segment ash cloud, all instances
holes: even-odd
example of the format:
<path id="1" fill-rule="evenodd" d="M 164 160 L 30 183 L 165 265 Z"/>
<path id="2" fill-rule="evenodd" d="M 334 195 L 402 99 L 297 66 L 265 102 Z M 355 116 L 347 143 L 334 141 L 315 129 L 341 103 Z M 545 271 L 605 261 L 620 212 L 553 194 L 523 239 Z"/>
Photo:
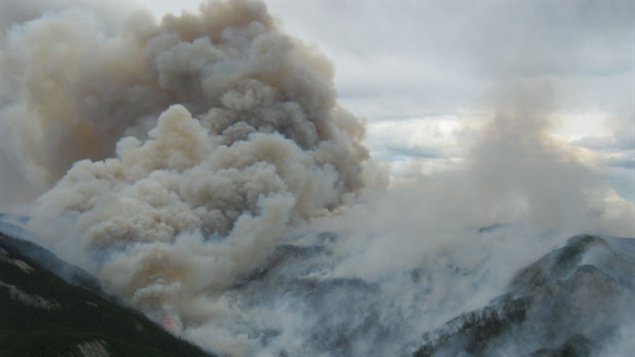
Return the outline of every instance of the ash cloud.
<path id="1" fill-rule="evenodd" d="M 165 16 L 159 23 L 143 11 L 131 11 L 123 21 L 101 21 L 101 10 L 83 7 L 51 11 L 8 28 L 3 46 L 2 127 L 2 177 L 12 188 L 3 187 L 2 208 L 8 210 L 21 202 L 29 205 L 29 228 L 42 238 L 38 241 L 66 259 L 94 273 L 108 291 L 117 294 L 174 333 L 190 339 L 217 353 L 229 355 L 326 353 L 336 354 L 401 353 L 433 326 L 439 326 L 460 312 L 477 308 L 503 292 L 514 273 L 580 230 L 634 236 L 633 207 L 597 183 L 593 172 L 577 160 L 575 151 L 549 136 L 554 98 L 544 83 L 529 83 L 501 89 L 491 105 L 493 114 L 463 167 L 435 176 L 415 176 L 390 182 L 386 169 L 368 160 L 362 121 L 337 104 L 332 64 L 315 49 L 282 32 L 262 2 L 203 2 L 199 12 Z M 349 293 L 368 311 L 356 309 Z M 342 341 L 328 331 L 341 331 Z"/>
<path id="2" fill-rule="evenodd" d="M 166 16 L 159 25 L 145 12 L 133 12 L 121 26 L 115 28 L 98 20 L 99 14 L 80 9 L 71 9 L 46 14 L 41 18 L 10 28 L 3 50 L 3 97 L 6 103 L 2 112 L 4 129 L 15 134 L 6 149 L 18 153 L 24 174 L 38 190 L 45 190 L 62 177 L 74 162 L 83 159 L 100 160 L 113 156 L 120 137 L 130 135 L 143 140 L 158 116 L 172 104 L 182 104 L 226 145 L 245 139 L 253 132 L 278 133 L 294 141 L 304 150 L 313 150 L 320 166 L 330 165 L 341 172 L 339 185 L 350 191 L 357 185 L 354 165 L 347 165 L 347 161 L 361 161 L 366 155 L 359 143 L 364 131 L 357 120 L 342 109 L 336 109 L 331 64 L 319 54 L 277 30 L 263 4 L 232 5 L 218 3 L 202 5 L 201 15 Z"/>
<path id="3" fill-rule="evenodd" d="M 319 53 L 277 30 L 263 3 L 218 3 L 202 3 L 199 14 L 167 15 L 158 25 L 145 13 L 133 13 L 122 28 L 106 29 L 98 20 L 98 15 L 78 8 L 52 13 L 9 30 L 6 46 L 6 71 L 9 87 L 14 95 L 3 109 L 3 118 L 15 135 L 12 145 L 34 186 L 51 189 L 38 199 L 33 210 L 34 227 L 54 227 L 41 222 L 63 218 L 71 222 L 70 229 L 62 229 L 72 242 L 50 244 L 67 247 L 64 255 L 75 261 L 84 254 L 83 264 L 98 256 L 93 268 L 109 287 L 145 311 L 161 309 L 178 313 L 201 292 L 226 288 L 233 280 L 260 265 L 292 225 L 335 209 L 361 186 L 361 170 L 368 153 L 361 143 L 364 131 L 361 121 L 336 104 L 331 64 Z"/>

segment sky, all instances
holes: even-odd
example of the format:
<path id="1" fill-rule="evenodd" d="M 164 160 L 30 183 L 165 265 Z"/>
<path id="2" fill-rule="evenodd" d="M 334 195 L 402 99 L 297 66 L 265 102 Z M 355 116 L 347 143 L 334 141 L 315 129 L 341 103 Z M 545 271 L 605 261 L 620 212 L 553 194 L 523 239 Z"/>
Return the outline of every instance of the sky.
<path id="1" fill-rule="evenodd" d="M 491 98 L 500 88 L 535 81 L 546 81 L 552 89 L 555 105 L 551 135 L 577 152 L 580 159 L 597 170 L 600 176 L 624 198 L 635 202 L 635 11 L 633 1 L 509 1 L 298 1 L 268 1 L 267 5 L 285 31 L 317 47 L 329 57 L 335 66 L 335 81 L 340 104 L 367 120 L 367 145 L 374 159 L 390 163 L 392 175 L 433 174 L 450 169 L 461 163 L 472 146 L 479 127 L 492 115 Z M 168 12 L 196 11 L 198 2 L 151 2 L 145 4 L 159 17 Z"/>
<path id="2" fill-rule="evenodd" d="M 389 163 L 393 177 L 436 174 L 460 165 L 473 147 L 478 131 L 493 114 L 492 99 L 503 88 L 538 81 L 549 83 L 555 105 L 550 135 L 577 153 L 579 159 L 595 169 L 603 181 L 625 199 L 635 202 L 635 15 L 634 1 L 608 1 L 597 1 L 267 1 L 267 6 L 283 30 L 318 48 L 329 57 L 335 68 L 335 83 L 340 104 L 367 121 L 366 143 L 374 160 Z M 168 13 L 197 12 L 199 1 L 139 1 L 130 6 L 148 8 L 158 19 Z M 95 7 L 103 6 L 114 19 L 118 13 L 110 2 L 82 2 Z M 45 2 L 33 2 L 34 14 L 39 5 L 55 8 L 55 1 Z M 5 17 L 19 18 L 7 7 Z"/>

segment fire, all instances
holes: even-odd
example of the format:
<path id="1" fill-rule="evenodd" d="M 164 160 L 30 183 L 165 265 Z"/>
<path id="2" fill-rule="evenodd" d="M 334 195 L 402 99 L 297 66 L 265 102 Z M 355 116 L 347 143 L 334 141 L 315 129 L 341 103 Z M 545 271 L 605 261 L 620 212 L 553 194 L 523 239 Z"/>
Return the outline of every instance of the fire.
<path id="1" fill-rule="evenodd" d="M 173 321 L 169 317 L 165 317 L 163 321 L 163 325 L 164 329 L 172 333 L 176 332 L 175 331 L 175 327 Z"/>

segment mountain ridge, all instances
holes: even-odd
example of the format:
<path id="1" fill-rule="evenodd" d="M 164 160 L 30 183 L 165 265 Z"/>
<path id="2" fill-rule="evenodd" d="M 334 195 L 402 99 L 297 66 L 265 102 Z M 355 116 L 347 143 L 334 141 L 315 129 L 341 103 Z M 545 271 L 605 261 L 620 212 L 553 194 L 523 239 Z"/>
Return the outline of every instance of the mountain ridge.
<path id="1" fill-rule="evenodd" d="M 199 348 L 170 334 L 138 312 L 125 306 L 99 289 L 98 281 L 79 268 L 66 263 L 47 250 L 32 243 L 0 233 L 0 307 L 0 350 L 3 356 L 132 356 L 211 356 Z M 60 264 L 56 270 L 47 269 L 54 264 Z M 43 257 L 47 263 L 42 264 L 37 260 Z M 67 275 L 67 279 L 62 279 L 61 272 Z"/>
<path id="2" fill-rule="evenodd" d="M 459 314 L 440 326 L 433 326 L 412 344 L 393 346 L 399 355 L 430 356 L 460 355 L 473 356 L 525 355 L 534 357 L 589 356 L 607 353 L 607 346 L 616 345 L 617 357 L 630 335 L 617 338 L 629 324 L 622 314 L 633 306 L 635 295 L 635 239 L 586 234 L 572 237 L 562 247 L 552 250 L 516 273 L 505 291 L 480 308 Z M 95 278 L 80 268 L 64 262 L 54 254 L 34 243 L 2 233 L 0 228 L 0 304 L 12 307 L 0 312 L 0 350 L 5 355 L 56 355 L 89 356 L 145 355 L 158 356 L 204 356 L 209 354 L 175 337 L 114 297 L 103 292 Z M 335 233 L 318 234 L 313 245 L 282 244 L 260 269 L 237 281 L 226 296 L 245 306 L 257 305 L 275 307 L 281 293 L 289 303 L 315 310 L 329 305 L 338 314 L 322 314 L 304 342 L 313 350 L 328 355 L 353 355 L 359 339 L 390 338 L 408 328 L 406 324 L 393 331 L 378 323 L 384 316 L 372 306 L 380 300 L 381 286 L 361 279 L 320 278 L 320 269 L 327 269 L 332 253 L 329 245 L 339 239 Z M 267 348 L 270 340 L 280 338 L 281 330 L 260 328 L 249 332 Z M 15 226 L 9 231 L 21 236 L 29 233 Z M 279 351 L 280 355 L 293 356 L 294 352 L 283 347 Z M 416 278 L 413 282 L 425 290 L 426 283 Z M 399 314 L 389 318 L 399 321 Z M 168 346 L 157 349 L 157 344 Z M 115 332 L 122 328 L 128 332 Z"/>
<path id="3" fill-rule="evenodd" d="M 590 356 L 604 353 L 605 344 L 613 343 L 611 336 L 616 334 L 624 321 L 619 315 L 635 301 L 635 257 L 635 240 L 627 238 L 612 238 L 586 234 L 571 237 L 564 247 L 552 251 L 520 271 L 510 283 L 509 293 L 492 300 L 488 306 L 461 315 L 447 322 L 445 326 L 425 334 L 422 339 L 423 343 L 414 351 L 414 357 L 439 356 L 461 352 L 470 356 L 495 356 L 507 353 L 536 356 Z"/>

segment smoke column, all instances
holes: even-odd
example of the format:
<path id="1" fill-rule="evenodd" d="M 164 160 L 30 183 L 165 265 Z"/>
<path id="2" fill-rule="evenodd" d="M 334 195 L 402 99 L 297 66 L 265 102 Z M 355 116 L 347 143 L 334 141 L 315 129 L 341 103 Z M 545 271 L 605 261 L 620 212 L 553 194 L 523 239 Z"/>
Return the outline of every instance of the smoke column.
<path id="1" fill-rule="evenodd" d="M 517 94 L 492 104 L 497 109 L 464 168 L 435 179 L 420 178 L 388 187 L 385 173 L 368 160 L 362 121 L 337 104 L 332 65 L 320 52 L 281 32 L 262 2 L 211 2 L 202 4 L 197 14 L 167 15 L 158 23 L 144 11 L 132 11 L 122 20 L 89 6 L 47 12 L 40 17 L 24 14 L 19 23 L 3 23 L 1 111 L 3 183 L 2 210 L 29 206 L 30 226 L 54 252 L 94 273 L 108 289 L 168 329 L 217 353 L 229 355 L 330 353 L 335 354 L 399 353 L 429 329 L 502 293 L 513 273 L 580 230 L 632 235 L 632 203 L 607 201 L 603 189 L 593 182 L 593 173 L 575 160 L 575 155 L 548 137 L 549 98 L 541 86 L 509 91 Z M 479 226 L 511 224 L 493 233 L 475 234 Z M 330 340 L 333 329 L 347 332 L 346 343 Z M 428 291 L 412 284 L 425 271 Z M 264 276 L 257 285 L 248 283 L 256 276 Z M 509 258 L 520 249 L 523 258 Z"/>

